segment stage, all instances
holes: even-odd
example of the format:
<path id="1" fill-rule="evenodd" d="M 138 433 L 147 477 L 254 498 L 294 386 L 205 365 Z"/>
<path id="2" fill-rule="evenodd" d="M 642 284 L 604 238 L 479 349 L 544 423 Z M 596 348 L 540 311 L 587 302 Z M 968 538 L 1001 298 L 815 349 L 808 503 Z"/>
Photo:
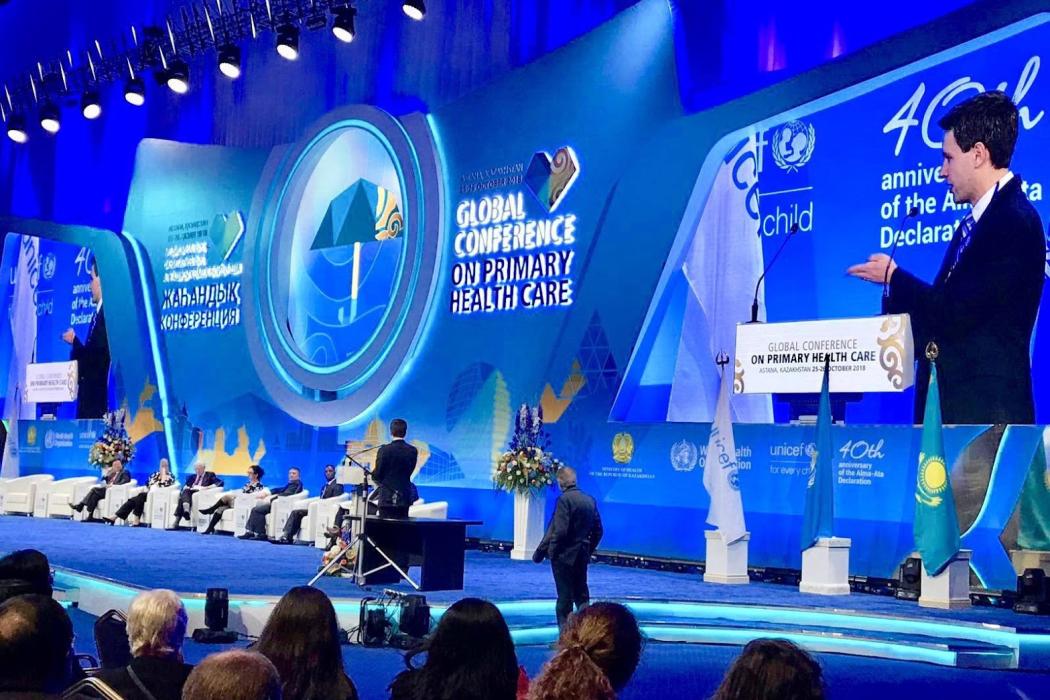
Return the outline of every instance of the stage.
<path id="1" fill-rule="evenodd" d="M 786 636 L 819 653 L 898 662 L 906 661 L 969 669 L 1050 670 L 1050 619 L 981 606 L 961 611 L 928 610 L 893 598 L 868 594 L 827 597 L 800 594 L 793 586 L 761 583 L 738 586 L 705 584 L 697 575 L 595 564 L 590 572 L 591 598 L 624 601 L 633 609 L 651 642 L 737 647 L 758 636 Z M 96 616 L 113 607 L 124 608 L 139 588 L 163 587 L 176 589 L 186 601 L 191 628 L 203 625 L 203 595 L 210 586 L 230 589 L 230 626 L 252 636 L 259 633 L 275 600 L 292 586 L 305 584 L 317 571 L 322 551 L 306 546 L 286 546 L 215 536 L 59 520 L 4 516 L 0 518 L 0 551 L 30 547 L 46 552 L 56 570 L 56 588 L 83 611 Z M 464 591 L 427 592 L 427 598 L 436 613 L 459 598 L 476 595 L 499 603 L 520 646 L 547 645 L 556 635 L 551 574 L 548 566 L 510 560 L 506 552 L 467 552 Z M 383 595 L 383 588 L 361 589 L 348 579 L 324 577 L 317 584 L 333 598 L 343 627 L 356 628 L 362 597 Z M 413 592 L 407 583 L 392 587 L 403 593 Z"/>

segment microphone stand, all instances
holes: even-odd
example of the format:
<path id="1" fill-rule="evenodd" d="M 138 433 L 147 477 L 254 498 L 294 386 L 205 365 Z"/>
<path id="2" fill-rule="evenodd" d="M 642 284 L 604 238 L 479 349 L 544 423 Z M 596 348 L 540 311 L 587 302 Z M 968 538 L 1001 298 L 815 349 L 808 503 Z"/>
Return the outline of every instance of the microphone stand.
<path id="1" fill-rule="evenodd" d="M 759 307 L 758 300 L 759 289 L 762 282 L 788 243 L 797 233 L 799 226 L 797 222 L 791 226 L 788 234 L 769 263 L 765 268 L 756 283 L 755 291 L 751 311 L 751 319 L 748 323 L 759 323 L 758 316 Z"/>
<path id="2" fill-rule="evenodd" d="M 881 303 L 881 311 L 883 315 L 889 313 L 888 309 L 890 292 L 889 291 L 889 272 L 893 262 L 896 250 L 903 235 L 903 227 L 908 219 L 918 214 L 918 207 L 911 207 L 902 218 L 894 235 L 894 239 L 886 269 L 883 282 L 883 291 Z"/>

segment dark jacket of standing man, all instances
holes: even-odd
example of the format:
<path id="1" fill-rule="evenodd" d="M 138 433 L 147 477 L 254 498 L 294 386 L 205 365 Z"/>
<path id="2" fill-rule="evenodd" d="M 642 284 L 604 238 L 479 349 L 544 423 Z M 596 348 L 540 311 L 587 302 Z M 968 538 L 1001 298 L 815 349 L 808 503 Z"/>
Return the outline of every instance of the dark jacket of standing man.
<path id="1" fill-rule="evenodd" d="M 78 362 L 78 384 L 77 419 L 101 418 L 105 414 L 108 403 L 108 378 L 110 363 L 110 354 L 102 303 L 101 285 L 96 263 L 93 259 L 90 270 L 91 274 L 90 291 L 96 309 L 83 344 L 70 327 L 63 335 L 63 339 L 71 345 L 70 359 Z"/>
<path id="2" fill-rule="evenodd" d="M 1045 242 L 1039 217 L 1022 189 L 1021 178 L 1008 170 L 1018 133 L 1018 109 L 1003 92 L 983 93 L 955 106 L 938 124 L 945 130 L 941 174 L 950 186 L 956 204 L 971 204 L 973 209 L 961 209 L 962 217 L 932 285 L 928 284 L 881 255 L 873 255 L 868 263 L 850 268 L 850 273 L 881 285 L 888 276 L 889 294 L 884 311 L 910 314 L 918 368 L 916 384 L 916 421 L 922 418 L 931 368 L 924 352 L 930 340 L 938 344 L 938 378 L 944 422 L 958 424 L 1035 423 L 1030 357 L 1030 343 L 1044 283 Z"/>
<path id="3" fill-rule="evenodd" d="M 379 503 L 390 516 L 406 518 L 409 506 L 414 502 L 415 488 L 411 482 L 411 478 L 416 466 L 418 455 L 417 448 L 407 443 L 404 439 L 407 433 L 407 422 L 402 419 L 394 419 L 390 424 L 391 442 L 379 448 L 372 476 L 373 481 L 380 487 Z"/>
<path id="4" fill-rule="evenodd" d="M 556 610 L 559 628 L 563 628 L 574 605 L 578 611 L 589 603 L 589 589 L 587 579 L 587 569 L 591 555 L 598 545 L 603 535 L 602 525 L 595 499 L 577 488 L 576 470 L 563 466 L 556 474 L 562 493 L 557 502 L 554 513 L 543 538 L 533 556 L 533 562 L 540 563 L 545 557 L 550 559 L 557 592 Z"/>

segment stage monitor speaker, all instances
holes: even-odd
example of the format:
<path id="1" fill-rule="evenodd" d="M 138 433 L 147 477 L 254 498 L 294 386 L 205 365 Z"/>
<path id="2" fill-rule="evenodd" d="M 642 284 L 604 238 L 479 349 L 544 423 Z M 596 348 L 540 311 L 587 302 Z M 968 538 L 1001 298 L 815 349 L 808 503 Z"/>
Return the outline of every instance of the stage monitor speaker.
<path id="1" fill-rule="evenodd" d="M 229 609 L 229 598 L 228 589 L 220 588 L 207 588 L 205 611 L 205 624 L 208 630 L 215 631 L 222 631 L 226 629 L 228 625 Z"/>
<path id="2" fill-rule="evenodd" d="M 368 647 L 381 647 L 386 643 L 389 624 L 386 619 L 386 615 L 384 609 L 371 609 L 366 612 L 365 619 L 364 633 L 362 644 Z"/>
<path id="3" fill-rule="evenodd" d="M 896 598 L 904 600 L 918 600 L 921 593 L 921 558 L 909 557 L 905 561 L 900 567 L 898 588 L 896 594 Z"/>
<path id="4" fill-rule="evenodd" d="M 1050 582 L 1042 569 L 1030 568 L 1017 577 L 1017 600 L 1013 607 L 1014 612 L 1033 614 L 1050 614 Z"/>
<path id="5" fill-rule="evenodd" d="M 399 620 L 399 633 L 418 639 L 427 635 L 430 630 L 430 607 L 427 603 L 424 595 L 407 595 L 402 597 L 402 605 Z"/>

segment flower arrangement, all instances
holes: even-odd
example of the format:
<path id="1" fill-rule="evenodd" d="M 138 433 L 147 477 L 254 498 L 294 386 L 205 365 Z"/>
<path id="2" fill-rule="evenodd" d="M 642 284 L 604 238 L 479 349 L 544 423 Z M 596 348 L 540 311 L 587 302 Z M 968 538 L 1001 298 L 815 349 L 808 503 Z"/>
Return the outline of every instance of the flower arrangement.
<path id="1" fill-rule="evenodd" d="M 548 451 L 549 437 L 543 429 L 542 409 L 530 407 L 526 404 L 522 404 L 515 416 L 515 429 L 507 449 L 497 460 L 493 476 L 494 485 L 501 490 L 526 494 L 537 494 L 544 489 L 554 485 L 557 471 L 563 464 Z"/>
<path id="2" fill-rule="evenodd" d="M 133 458 L 135 451 L 134 446 L 125 426 L 126 412 L 125 408 L 104 414 L 105 429 L 103 434 L 92 446 L 89 453 L 89 463 L 100 468 L 108 468 L 114 460 L 119 460 L 127 467 Z"/>

